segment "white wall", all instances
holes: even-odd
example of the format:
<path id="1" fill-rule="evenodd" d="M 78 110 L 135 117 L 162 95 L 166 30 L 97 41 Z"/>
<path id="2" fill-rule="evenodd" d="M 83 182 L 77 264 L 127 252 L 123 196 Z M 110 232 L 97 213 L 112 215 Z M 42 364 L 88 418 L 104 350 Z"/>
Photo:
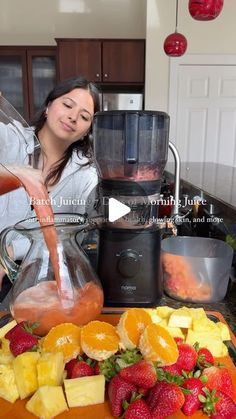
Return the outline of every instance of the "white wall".
<path id="1" fill-rule="evenodd" d="M 0 45 L 55 45 L 54 38 L 58 37 L 111 38 L 145 38 L 146 26 L 146 0 L 36 0 L 0 0 Z"/>
<path id="2" fill-rule="evenodd" d="M 146 80 L 145 107 L 148 109 L 168 111 L 169 61 L 177 59 L 166 57 L 162 46 L 166 36 L 175 31 L 175 14 L 176 0 L 147 0 L 146 46 Z M 178 31 L 184 34 L 188 41 L 188 46 L 187 53 L 192 54 L 236 54 L 236 27 L 235 23 L 236 9 L 236 0 L 225 0 L 223 9 L 220 15 L 215 20 L 202 22 L 194 20 L 189 13 L 188 8 L 188 0 L 179 0 L 178 27 Z"/>
<path id="3" fill-rule="evenodd" d="M 175 14 L 176 0 L 39 0 L 0 0 L 0 45 L 55 45 L 54 37 L 75 37 L 142 38 L 146 38 L 146 86 L 145 99 L 146 109 L 168 110 L 169 59 L 163 51 L 163 44 L 165 37 L 175 30 Z M 179 0 L 178 30 L 188 38 L 188 48 L 187 53 L 193 54 L 197 53 L 202 54 L 236 54 L 236 27 L 235 23 L 236 9 L 236 0 L 225 0 L 222 12 L 218 18 L 212 21 L 200 22 L 192 19 L 188 11 L 188 0 Z"/>

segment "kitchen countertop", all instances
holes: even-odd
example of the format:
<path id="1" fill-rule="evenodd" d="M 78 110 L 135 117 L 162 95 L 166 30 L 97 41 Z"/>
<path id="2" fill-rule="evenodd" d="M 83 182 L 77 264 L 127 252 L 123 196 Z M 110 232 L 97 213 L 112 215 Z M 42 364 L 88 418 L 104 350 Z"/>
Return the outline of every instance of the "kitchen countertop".
<path id="1" fill-rule="evenodd" d="M 198 162 L 181 162 L 180 179 L 180 197 L 185 193 L 191 198 L 198 195 L 209 204 L 213 204 L 217 209 L 217 215 L 223 217 L 224 223 L 230 225 L 235 224 L 236 220 L 236 168 L 229 166 L 207 162 L 202 163 Z M 165 295 L 160 302 L 161 305 L 169 305 L 177 308 L 183 305 L 190 307 L 202 307 L 206 310 L 218 311 L 222 314 L 236 335 L 236 282 L 230 282 L 227 293 L 224 300 L 220 302 L 209 304 L 193 304 L 180 302 Z M 174 163 L 168 162 L 165 171 L 165 179 L 173 181 L 174 167 Z"/>
<path id="2" fill-rule="evenodd" d="M 181 162 L 180 170 L 181 186 L 181 193 L 190 194 L 191 199 L 197 194 L 211 204 L 214 204 L 220 208 L 221 212 L 224 212 L 226 218 L 230 218 L 236 215 L 236 167 L 234 167 L 208 162 Z M 165 169 L 165 177 L 173 180 L 174 168 L 174 163 L 168 162 Z"/>
<path id="3" fill-rule="evenodd" d="M 174 308 L 179 308 L 183 306 L 196 308 L 203 307 L 207 311 L 217 311 L 221 313 L 229 325 L 233 333 L 236 335 L 236 283 L 230 282 L 226 296 L 223 300 L 216 303 L 210 303 L 206 304 L 198 303 L 200 304 L 195 303 L 191 303 L 183 302 L 178 301 L 165 295 L 161 298 L 160 305 L 166 305 L 170 306 Z"/>

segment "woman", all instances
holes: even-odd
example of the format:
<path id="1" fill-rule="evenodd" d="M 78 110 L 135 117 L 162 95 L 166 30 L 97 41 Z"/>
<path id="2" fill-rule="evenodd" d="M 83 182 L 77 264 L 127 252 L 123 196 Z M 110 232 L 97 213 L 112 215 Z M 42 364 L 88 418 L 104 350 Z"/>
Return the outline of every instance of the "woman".
<path id="1" fill-rule="evenodd" d="M 0 123 L 0 161 L 10 168 L 12 172 L 16 174 L 19 166 L 29 163 L 35 143 L 35 133 L 41 146 L 39 151 L 35 153 L 36 159 L 36 169 L 29 168 L 30 176 L 40 177 L 42 182 L 46 185 L 54 212 L 84 213 L 87 208 L 89 194 L 93 191 L 97 183 L 97 174 L 92 162 L 91 137 L 93 114 L 99 110 L 99 93 L 95 85 L 81 77 L 64 80 L 52 90 L 46 99 L 41 111 L 33 122 L 33 128 L 25 128 L 16 120 L 13 125 Z M 20 188 L 0 196 L 0 231 L 7 226 L 12 225 L 23 219 L 35 216 L 32 206 L 33 203 L 23 188 Z M 27 240 L 14 234 L 9 236 L 10 252 L 14 259 L 22 259 L 28 248 Z M 0 280 L 4 274 L 1 269 Z"/>

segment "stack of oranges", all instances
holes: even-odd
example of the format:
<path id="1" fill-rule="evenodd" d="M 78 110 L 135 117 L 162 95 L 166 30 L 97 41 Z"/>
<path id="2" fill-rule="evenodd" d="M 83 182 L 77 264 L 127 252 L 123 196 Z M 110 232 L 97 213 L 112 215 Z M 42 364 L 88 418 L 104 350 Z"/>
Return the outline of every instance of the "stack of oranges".
<path id="1" fill-rule="evenodd" d="M 145 359 L 151 361 L 158 361 L 160 365 L 170 365 L 176 362 L 178 355 L 178 349 L 175 341 L 168 331 L 161 326 L 152 322 L 151 316 L 143 308 L 133 308 L 124 312 L 121 316 L 118 324 L 116 327 L 106 322 L 96 320 L 89 323 L 81 328 L 70 323 L 64 323 L 52 328 L 43 340 L 42 346 L 42 350 L 49 352 L 63 352 L 64 358 L 66 362 L 80 354 L 84 353 L 91 358 L 100 361 L 108 358 L 120 349 L 129 349 L 138 348 Z"/>

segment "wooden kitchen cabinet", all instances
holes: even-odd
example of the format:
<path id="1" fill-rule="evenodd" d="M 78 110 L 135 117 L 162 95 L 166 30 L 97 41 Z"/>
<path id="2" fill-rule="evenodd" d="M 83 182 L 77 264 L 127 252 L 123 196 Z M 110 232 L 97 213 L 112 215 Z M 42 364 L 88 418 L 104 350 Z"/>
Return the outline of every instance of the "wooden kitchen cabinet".
<path id="1" fill-rule="evenodd" d="M 134 84 L 143 85 L 145 77 L 145 40 L 141 39 L 79 39 L 63 38 L 65 39 L 56 39 L 58 47 L 58 71 L 60 80 L 78 75 L 83 75 L 89 80 L 100 83 L 103 85 L 109 84 L 130 85 Z"/>
<path id="2" fill-rule="evenodd" d="M 0 46 L 0 90 L 4 96 L 28 122 L 30 121 L 41 106 L 47 95 L 54 86 L 56 82 L 56 48 L 49 46 L 42 47 L 38 46 L 33 47 L 21 46 Z"/>

